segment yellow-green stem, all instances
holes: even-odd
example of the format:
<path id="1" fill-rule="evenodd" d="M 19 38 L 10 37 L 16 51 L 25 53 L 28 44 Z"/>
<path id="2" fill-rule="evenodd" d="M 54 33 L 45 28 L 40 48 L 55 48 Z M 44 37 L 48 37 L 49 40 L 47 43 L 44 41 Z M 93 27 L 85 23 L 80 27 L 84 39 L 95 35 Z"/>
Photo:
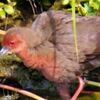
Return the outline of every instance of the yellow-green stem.
<path id="1" fill-rule="evenodd" d="M 73 22 L 72 27 L 73 25 L 73 31 L 74 37 L 75 49 L 76 53 L 77 61 L 79 61 L 79 56 L 78 43 L 78 37 L 76 29 L 76 17 L 75 12 L 76 0 L 72 0 L 72 18 Z"/>
<path id="2" fill-rule="evenodd" d="M 86 83 L 89 85 L 95 86 L 100 88 L 100 82 L 96 82 L 87 80 Z"/>

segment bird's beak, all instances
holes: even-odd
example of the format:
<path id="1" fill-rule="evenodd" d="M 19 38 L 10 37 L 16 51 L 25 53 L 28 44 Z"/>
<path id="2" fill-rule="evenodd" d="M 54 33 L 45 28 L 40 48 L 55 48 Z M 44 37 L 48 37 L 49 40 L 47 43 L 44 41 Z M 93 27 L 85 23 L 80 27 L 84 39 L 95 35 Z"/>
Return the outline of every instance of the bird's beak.
<path id="1" fill-rule="evenodd" d="M 0 56 L 2 56 L 6 54 L 10 54 L 11 53 L 9 49 L 5 47 L 3 47 L 0 51 Z"/>

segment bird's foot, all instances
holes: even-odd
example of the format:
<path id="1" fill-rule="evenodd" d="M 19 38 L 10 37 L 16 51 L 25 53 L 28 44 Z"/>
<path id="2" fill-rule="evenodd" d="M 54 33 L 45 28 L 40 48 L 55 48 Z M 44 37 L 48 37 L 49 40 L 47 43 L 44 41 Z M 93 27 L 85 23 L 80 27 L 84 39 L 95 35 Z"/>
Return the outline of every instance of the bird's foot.
<path id="1" fill-rule="evenodd" d="M 77 98 L 83 89 L 85 84 L 84 80 L 80 77 L 78 77 L 79 85 L 79 86 L 75 93 L 70 100 L 77 100 Z"/>

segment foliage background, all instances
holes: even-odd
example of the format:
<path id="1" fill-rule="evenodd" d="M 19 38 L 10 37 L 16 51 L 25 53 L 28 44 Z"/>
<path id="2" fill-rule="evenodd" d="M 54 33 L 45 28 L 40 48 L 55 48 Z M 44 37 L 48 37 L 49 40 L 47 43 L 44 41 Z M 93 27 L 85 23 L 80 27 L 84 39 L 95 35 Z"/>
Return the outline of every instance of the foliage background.
<path id="1" fill-rule="evenodd" d="M 71 12 L 72 10 L 72 0 L 0 0 L 0 19 L 2 23 L 1 25 L 0 23 L 0 26 L 4 26 L 8 25 L 9 26 L 18 25 L 22 24 L 22 20 L 24 22 L 23 25 L 26 25 L 24 24 L 31 22 L 28 20 L 32 19 L 33 20 L 36 16 L 38 14 L 43 13 L 41 12 L 46 11 L 50 9 L 57 10 L 64 10 L 66 12 Z M 76 0 L 75 8 L 76 14 L 83 16 L 98 15 L 100 14 L 100 0 Z M 16 22 L 16 24 L 14 24 L 12 23 Z M 28 13 L 25 12 L 27 11 Z M 18 20 L 19 19 L 21 20 Z"/>

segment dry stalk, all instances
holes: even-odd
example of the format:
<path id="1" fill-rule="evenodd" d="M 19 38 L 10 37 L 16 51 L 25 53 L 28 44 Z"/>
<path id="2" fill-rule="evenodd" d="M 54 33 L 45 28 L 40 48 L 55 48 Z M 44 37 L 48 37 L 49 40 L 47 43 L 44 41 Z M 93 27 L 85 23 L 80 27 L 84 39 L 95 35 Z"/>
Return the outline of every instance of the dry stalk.
<path id="1" fill-rule="evenodd" d="M 0 88 L 1 88 L 13 91 L 21 94 L 32 98 L 36 100 L 48 100 L 46 99 L 45 99 L 35 94 L 25 90 L 17 88 L 10 86 L 2 84 L 0 84 Z"/>

